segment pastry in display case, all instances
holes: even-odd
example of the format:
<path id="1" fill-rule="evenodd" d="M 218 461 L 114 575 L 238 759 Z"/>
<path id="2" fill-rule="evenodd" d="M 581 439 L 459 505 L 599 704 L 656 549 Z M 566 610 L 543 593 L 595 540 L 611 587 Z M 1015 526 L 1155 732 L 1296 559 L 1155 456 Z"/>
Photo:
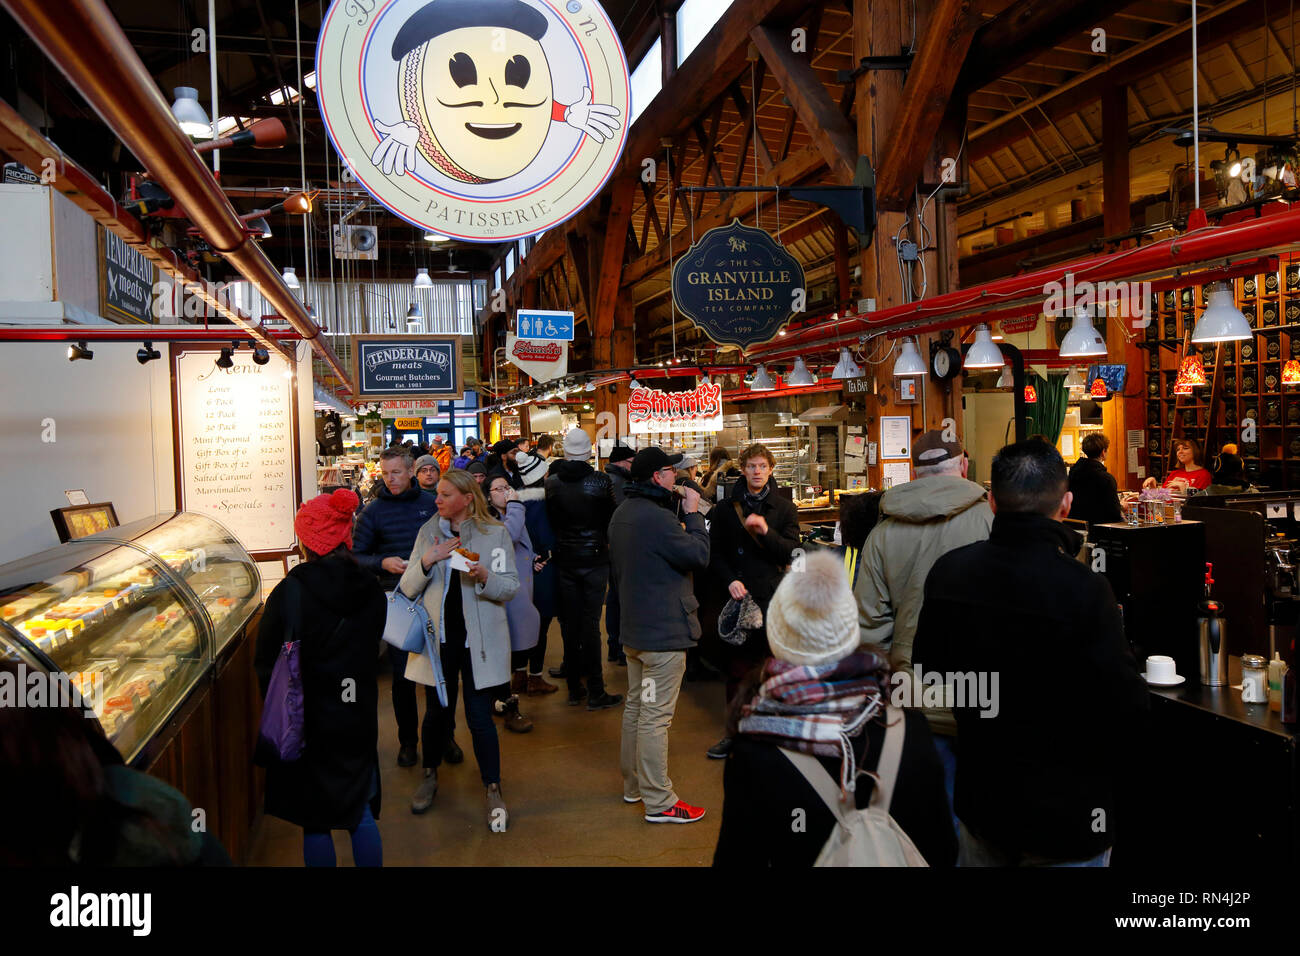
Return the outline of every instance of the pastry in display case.
<path id="1" fill-rule="evenodd" d="M 104 731 L 129 763 L 160 733 L 193 689 L 211 670 L 215 655 L 241 629 L 261 601 L 261 583 L 255 561 L 220 523 L 194 513 L 160 515 L 64 544 L 0 567 L 0 657 L 39 671 L 64 674 L 99 719 Z"/>

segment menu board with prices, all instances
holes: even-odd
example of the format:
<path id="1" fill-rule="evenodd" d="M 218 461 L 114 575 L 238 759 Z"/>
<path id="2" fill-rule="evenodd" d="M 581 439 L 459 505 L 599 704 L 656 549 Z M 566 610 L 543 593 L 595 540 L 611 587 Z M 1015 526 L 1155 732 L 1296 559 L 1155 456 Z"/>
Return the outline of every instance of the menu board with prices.
<path id="1" fill-rule="evenodd" d="M 259 557 L 278 557 L 294 549 L 293 519 L 298 499 L 296 404 L 290 366 L 284 356 L 271 352 L 269 364 L 258 366 L 247 349 L 234 352 L 232 368 L 220 369 L 214 361 L 218 353 L 210 348 L 174 344 L 174 415 L 177 426 L 177 508 L 212 517 L 227 527 L 248 551 Z"/>

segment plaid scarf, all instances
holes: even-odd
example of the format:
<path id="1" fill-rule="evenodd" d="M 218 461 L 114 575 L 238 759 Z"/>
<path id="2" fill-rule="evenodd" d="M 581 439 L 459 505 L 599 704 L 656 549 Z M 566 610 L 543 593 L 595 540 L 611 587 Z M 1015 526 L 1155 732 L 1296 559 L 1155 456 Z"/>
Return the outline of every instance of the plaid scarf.
<path id="1" fill-rule="evenodd" d="M 742 497 L 747 513 L 751 513 L 757 510 L 759 506 L 766 498 L 770 490 L 770 483 L 764 485 L 760 491 L 756 493 L 749 491 L 746 484 Z"/>
<path id="2" fill-rule="evenodd" d="M 850 738 L 858 736 L 869 720 L 884 710 L 889 671 L 886 659 L 872 651 L 860 651 L 833 663 L 803 666 L 773 658 L 764 665 L 757 697 L 742 708 L 738 732 L 817 756 L 840 756 L 842 790 L 854 792 L 857 774 L 855 752 Z"/>

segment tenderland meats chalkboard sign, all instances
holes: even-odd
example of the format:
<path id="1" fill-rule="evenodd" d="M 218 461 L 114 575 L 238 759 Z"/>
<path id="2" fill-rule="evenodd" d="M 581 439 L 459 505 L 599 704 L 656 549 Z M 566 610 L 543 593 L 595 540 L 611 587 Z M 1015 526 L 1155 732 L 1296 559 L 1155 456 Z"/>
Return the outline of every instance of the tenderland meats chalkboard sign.
<path id="1" fill-rule="evenodd" d="M 393 400 L 434 397 L 445 400 L 459 400 L 463 394 L 459 337 L 416 336 L 412 337 L 352 335 L 352 351 L 353 377 L 357 387 L 357 396 L 375 400 Z"/>
<path id="2" fill-rule="evenodd" d="M 672 271 L 672 292 L 677 308 L 694 322 L 713 342 L 745 348 L 772 340 L 804 299 L 805 280 L 802 265 L 767 233 L 734 220 L 731 224 L 710 230 L 677 261 Z"/>

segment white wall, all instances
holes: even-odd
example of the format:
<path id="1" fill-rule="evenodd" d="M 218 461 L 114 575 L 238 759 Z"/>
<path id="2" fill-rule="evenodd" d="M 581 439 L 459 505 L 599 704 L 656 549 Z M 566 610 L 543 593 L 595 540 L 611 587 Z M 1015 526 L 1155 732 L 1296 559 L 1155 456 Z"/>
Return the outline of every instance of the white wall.
<path id="1" fill-rule="evenodd" d="M 5 400 L 0 403 L 0 435 L 5 436 L 0 475 L 0 564 L 58 544 L 49 510 L 66 506 L 65 489 L 84 489 L 91 501 L 112 501 L 122 524 L 174 508 L 170 399 L 166 363 L 160 360 L 141 367 L 134 357 L 140 343 L 95 343 L 93 361 L 68 362 L 63 343 L 4 343 L 0 345 L 0 379 L 5 385 Z M 44 441 L 49 437 L 47 419 L 53 423 L 53 441 Z"/>

